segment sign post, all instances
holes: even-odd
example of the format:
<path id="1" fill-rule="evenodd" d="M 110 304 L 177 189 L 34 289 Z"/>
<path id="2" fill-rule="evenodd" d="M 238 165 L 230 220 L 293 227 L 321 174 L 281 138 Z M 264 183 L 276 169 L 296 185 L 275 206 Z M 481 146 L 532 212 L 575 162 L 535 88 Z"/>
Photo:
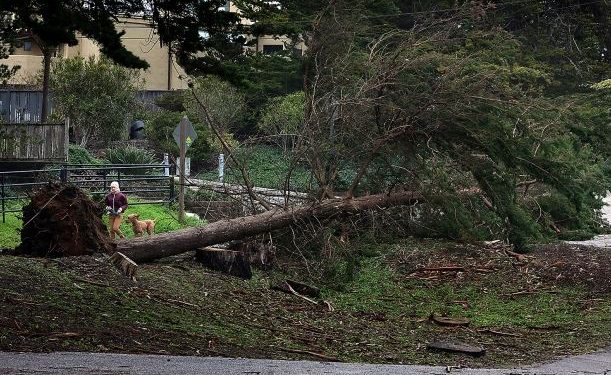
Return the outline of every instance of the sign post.
<path id="1" fill-rule="evenodd" d="M 179 173 L 179 222 L 183 225 L 185 221 L 184 202 L 185 172 L 185 158 L 187 149 L 197 137 L 197 135 L 191 123 L 185 115 L 173 132 L 173 136 L 179 147 L 180 160 Z"/>

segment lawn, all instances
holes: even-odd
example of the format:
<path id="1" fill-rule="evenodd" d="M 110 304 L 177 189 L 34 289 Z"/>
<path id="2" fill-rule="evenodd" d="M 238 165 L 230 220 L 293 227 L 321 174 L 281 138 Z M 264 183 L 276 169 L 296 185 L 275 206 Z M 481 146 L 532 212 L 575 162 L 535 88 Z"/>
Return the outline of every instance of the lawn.
<path id="1" fill-rule="evenodd" d="M 127 214 L 136 213 L 140 214 L 140 219 L 154 219 L 156 222 L 155 233 L 162 233 L 176 230 L 181 228 L 202 225 L 206 222 L 193 217 L 187 217 L 185 224 L 178 223 L 178 213 L 175 207 L 170 207 L 166 204 L 145 204 L 146 202 L 130 196 L 130 206 L 124 215 L 124 219 L 121 225 L 121 231 L 129 238 L 134 236 L 131 226 L 126 217 Z M 23 224 L 21 217 L 21 213 L 6 213 L 6 223 L 0 223 L 0 248 L 10 249 L 14 248 L 20 244 L 20 231 Z M 106 216 L 103 221 L 107 223 Z M 15 206 L 17 210 L 20 207 Z"/>
<path id="2" fill-rule="evenodd" d="M 296 260 L 280 256 L 271 272 L 255 270 L 253 279 L 243 280 L 205 269 L 189 253 L 139 265 L 136 282 L 124 278 L 103 255 L 48 259 L 0 256 L 0 327 L 0 350 L 45 352 L 50 351 L 82 351 L 319 360 L 332 358 L 337 360 L 376 363 L 487 366 L 519 366 L 563 355 L 588 352 L 609 345 L 611 332 L 611 297 L 607 278 L 611 264 L 609 251 L 550 245 L 535 250 L 526 262 L 517 260 L 501 247 L 417 239 L 407 239 L 385 244 L 366 244 L 377 249 L 376 255 L 363 256 L 358 242 L 351 244 L 358 263 L 353 277 L 337 289 L 310 276 L 304 266 L 296 274 L 283 262 Z M 287 277 L 322 286 L 322 298 L 312 301 L 270 289 L 270 285 Z M 428 351 L 427 344 L 437 340 L 460 341 L 487 349 L 486 355 L 478 358 Z M 443 326 L 435 323 L 434 317 L 468 318 L 469 326 Z M 449 266 L 462 271 L 434 271 Z"/>

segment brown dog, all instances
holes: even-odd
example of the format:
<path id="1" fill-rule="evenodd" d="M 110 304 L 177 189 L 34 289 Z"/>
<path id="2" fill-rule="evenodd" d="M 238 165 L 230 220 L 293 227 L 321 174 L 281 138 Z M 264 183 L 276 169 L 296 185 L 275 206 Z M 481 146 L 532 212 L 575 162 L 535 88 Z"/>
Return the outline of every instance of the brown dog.
<path id="1" fill-rule="evenodd" d="M 142 236 L 145 231 L 150 235 L 154 234 L 155 220 L 139 220 L 139 214 L 131 214 L 127 216 L 128 220 L 132 223 L 132 226 L 135 236 Z"/>

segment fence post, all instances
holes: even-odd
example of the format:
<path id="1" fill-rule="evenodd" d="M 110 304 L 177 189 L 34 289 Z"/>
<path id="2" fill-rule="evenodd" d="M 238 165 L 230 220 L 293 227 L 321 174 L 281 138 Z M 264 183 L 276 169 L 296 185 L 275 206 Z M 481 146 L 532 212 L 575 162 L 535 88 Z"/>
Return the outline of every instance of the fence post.
<path id="1" fill-rule="evenodd" d="M 67 116 L 64 122 L 64 145 L 65 149 L 64 150 L 64 154 L 65 162 L 69 163 L 69 138 L 70 118 L 68 117 Z"/>
<path id="2" fill-rule="evenodd" d="M 174 199 L 175 195 L 174 176 L 169 176 L 170 190 L 170 194 L 168 202 L 168 205 L 169 207 Z"/>
<path id="3" fill-rule="evenodd" d="M 60 170 L 60 180 L 62 183 L 66 183 L 68 180 L 68 174 L 67 165 L 62 165 L 61 169 Z"/>
<path id="4" fill-rule="evenodd" d="M 223 183 L 224 181 L 224 173 L 225 165 L 224 154 L 222 153 L 220 153 L 218 157 L 218 170 L 219 182 Z"/>
<path id="5" fill-rule="evenodd" d="M 164 169 L 164 176 L 170 176 L 169 160 L 169 156 L 168 153 L 164 153 L 163 160 L 163 164 L 167 166 Z"/>
<path id="6" fill-rule="evenodd" d="M 0 184 L 1 182 L 1 186 L 2 212 L 2 222 L 5 223 L 5 180 L 5 176 L 3 175 L 2 174 Z"/>

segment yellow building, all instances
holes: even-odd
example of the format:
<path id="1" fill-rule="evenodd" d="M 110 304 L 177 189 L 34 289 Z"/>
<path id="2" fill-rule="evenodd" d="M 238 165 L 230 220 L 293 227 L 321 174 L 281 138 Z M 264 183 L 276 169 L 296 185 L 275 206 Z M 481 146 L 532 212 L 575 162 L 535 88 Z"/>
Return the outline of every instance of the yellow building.
<path id="1" fill-rule="evenodd" d="M 183 69 L 178 65 L 166 46 L 160 46 L 159 38 L 146 20 L 130 18 L 131 19 L 121 19 L 117 27 L 119 31 L 124 30 L 125 34 L 121 37 L 125 47 L 135 55 L 148 62 L 149 68 L 142 72 L 142 76 L 145 80 L 144 90 L 174 90 L 187 88 L 187 76 Z M 43 53 L 33 40 L 22 40 L 23 44 L 20 48 L 16 48 L 9 58 L 2 62 L 10 67 L 17 65 L 21 67 L 15 76 L 10 79 L 9 84 L 29 84 L 35 82 L 35 77 L 42 69 Z M 55 58 L 59 57 L 68 58 L 78 56 L 86 58 L 100 55 L 100 49 L 93 40 L 81 36 L 76 46 L 61 45 L 55 53 Z"/>
<path id="2" fill-rule="evenodd" d="M 125 47 L 135 55 L 148 62 L 150 67 L 141 74 L 145 81 L 144 90 L 167 90 L 186 89 L 188 80 L 185 72 L 177 63 L 167 47 L 160 45 L 158 36 L 147 20 L 136 18 L 124 18 L 119 20 L 117 30 L 126 32 L 121 38 Z M 2 63 L 10 67 L 18 65 L 22 68 L 11 79 L 8 84 L 25 85 L 36 83 L 36 77 L 42 70 L 43 53 L 33 40 L 24 40 L 21 48 L 16 48 L 13 54 Z M 92 40 L 81 36 L 76 46 L 61 45 L 55 53 L 55 58 L 59 57 L 68 58 L 78 56 L 86 58 L 100 55 L 99 46 Z M 284 50 L 290 45 L 290 40 L 283 36 L 266 35 L 258 38 L 252 47 L 246 49 L 252 52 L 272 53 Z M 240 12 L 232 2 L 228 0 L 226 10 L 232 12 Z M 301 53 L 305 48 L 302 42 L 296 46 L 296 52 Z M 250 20 L 242 19 L 243 24 L 251 24 Z"/>

